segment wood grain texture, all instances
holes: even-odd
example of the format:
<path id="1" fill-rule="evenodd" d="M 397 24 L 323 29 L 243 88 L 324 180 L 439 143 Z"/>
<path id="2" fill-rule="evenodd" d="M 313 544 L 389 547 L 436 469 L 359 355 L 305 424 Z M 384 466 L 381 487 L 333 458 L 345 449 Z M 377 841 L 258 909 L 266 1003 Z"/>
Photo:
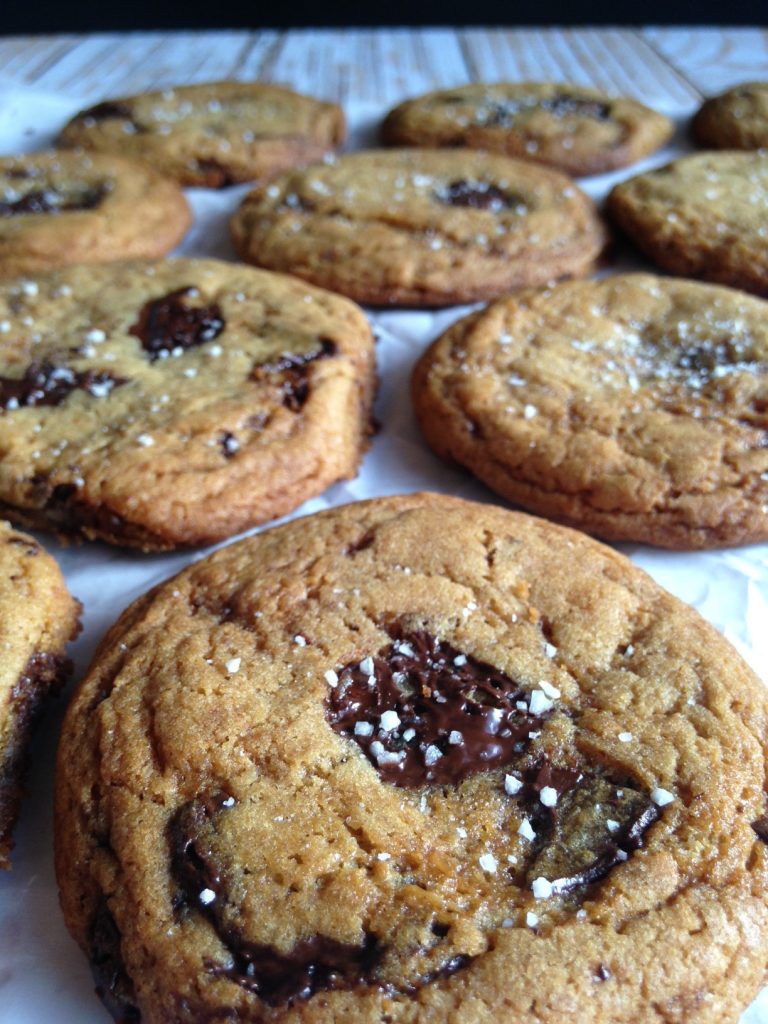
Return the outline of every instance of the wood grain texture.
<path id="1" fill-rule="evenodd" d="M 67 35 L 0 39 L 0 85 L 22 85 L 96 99 L 176 84 L 231 77 L 279 82 L 343 103 L 353 100 L 388 105 L 419 92 L 476 80 L 551 79 L 593 85 L 613 94 L 630 96 L 680 112 L 695 108 L 702 94 L 766 72 L 768 65 L 768 32 L 758 29 L 666 29 L 588 28 L 568 29 L 394 28 L 265 31 L 145 32 L 80 36 Z"/>
<path id="2" fill-rule="evenodd" d="M 642 30 L 642 37 L 671 65 L 680 70 L 688 81 L 704 95 L 711 95 L 744 81 L 768 78 L 768 28 L 718 28 L 688 29 L 649 28 Z M 755 16 L 765 15 L 765 9 L 755 5 Z"/>

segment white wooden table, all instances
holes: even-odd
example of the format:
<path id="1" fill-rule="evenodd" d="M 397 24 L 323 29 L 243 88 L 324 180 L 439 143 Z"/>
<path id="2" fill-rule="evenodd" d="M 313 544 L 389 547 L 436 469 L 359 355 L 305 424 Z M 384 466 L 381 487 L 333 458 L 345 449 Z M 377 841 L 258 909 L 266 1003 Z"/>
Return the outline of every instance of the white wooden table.
<path id="1" fill-rule="evenodd" d="M 47 91 L 101 96 L 227 77 L 283 82 L 345 104 L 353 100 L 388 105 L 411 93 L 481 78 L 498 79 L 546 78 L 590 84 L 610 92 L 633 96 L 651 103 L 658 97 L 687 110 L 704 95 L 739 81 L 768 75 L 768 32 L 757 28 L 711 29 L 498 29 L 429 29 L 172 32 L 0 39 L 0 83 L 33 86 Z"/>
<path id="2" fill-rule="evenodd" d="M 686 146 L 684 124 L 704 95 L 751 78 L 768 77 L 768 32 L 756 29 L 654 29 L 499 30 L 438 28 L 432 29 L 185 32 L 0 39 L 0 141 L 1 153 L 48 145 L 58 127 L 83 104 L 140 90 L 229 77 L 277 82 L 343 104 L 351 115 L 353 146 L 373 139 L 373 127 L 390 105 L 410 94 L 478 79 L 550 79 L 592 85 L 610 93 L 634 96 L 677 117 L 681 127 L 670 149 L 649 161 L 658 163 Z M 109 1018 L 94 996 L 86 963 L 64 930 L 58 911 L 51 859 L 51 775 L 60 711 L 48 717 L 36 745 L 30 792 L 20 823 L 14 872 L 0 879 L 0 1024 L 100 1024 Z M 377 494 L 428 488 L 489 500 L 489 493 L 460 472 L 440 466 L 419 439 L 406 396 L 411 364 L 426 343 L 464 311 L 453 309 L 434 314 L 369 311 L 380 338 L 378 348 L 382 386 L 377 415 L 384 425 L 357 479 L 303 505 L 302 513 Z M 624 545 L 626 553 L 730 636 L 768 680 L 768 544 L 729 552 L 682 554 Z M 85 601 L 85 630 L 75 650 L 78 672 L 83 670 L 101 633 L 125 604 L 190 560 L 191 554 L 141 558 L 95 545 L 64 552 L 43 538 L 60 560 L 73 591 Z M 226 236 L 226 213 L 235 207 L 240 189 L 221 194 L 190 194 L 198 222 L 180 251 L 234 258 Z M 743 1017 L 743 1024 L 768 1024 L 768 989 Z M 588 181 L 586 188 L 599 199 L 612 181 L 633 171 Z"/>

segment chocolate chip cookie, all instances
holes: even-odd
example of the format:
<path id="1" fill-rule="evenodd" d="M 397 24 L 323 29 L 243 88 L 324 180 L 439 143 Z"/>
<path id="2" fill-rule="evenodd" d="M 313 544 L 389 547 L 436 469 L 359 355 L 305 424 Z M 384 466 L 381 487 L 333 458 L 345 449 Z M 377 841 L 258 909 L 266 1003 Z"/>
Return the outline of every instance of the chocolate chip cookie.
<path id="1" fill-rule="evenodd" d="M 145 160 L 183 184 L 217 188 L 236 183 L 266 178 L 287 168 L 319 159 L 343 143 L 346 132 L 344 114 L 336 104 L 322 102 L 287 89 L 261 83 L 224 81 L 187 86 L 104 101 L 76 115 L 66 126 L 59 137 L 59 144 L 128 155 Z"/>
<path id="2" fill-rule="evenodd" d="M 211 542 L 289 511 L 338 480 L 354 476 L 368 439 L 375 374 L 371 330 L 359 309 L 347 301 L 290 278 L 217 261 L 181 260 L 69 269 L 40 278 L 14 281 L 0 288 L 0 511 L 19 523 L 54 531 L 64 540 L 91 538 L 148 550 Z"/>
<path id="3" fill-rule="evenodd" d="M 22 778 L 31 734 L 46 701 L 60 689 L 71 667 L 65 653 L 66 644 L 78 631 L 79 603 L 69 595 L 57 564 L 31 536 L 17 532 L 0 519 L 0 869 L 9 869 L 13 827 L 17 818 L 22 796 Z"/>
<path id="4" fill-rule="evenodd" d="M 539 284 L 565 276 L 588 274 L 605 244 L 605 231 L 590 201 L 565 175 L 506 157 L 479 153 L 415 149 L 356 153 L 301 171 L 288 173 L 247 195 L 231 224 L 236 251 L 245 262 L 289 272 L 363 302 L 409 306 L 438 306 L 489 298 L 515 287 Z"/>
<path id="5" fill-rule="evenodd" d="M 672 273 L 696 277 L 745 289 L 760 295 L 768 295 L 768 228 L 764 214 L 768 206 L 768 154 L 729 151 L 700 153 L 682 158 L 664 167 L 638 176 L 616 186 L 608 196 L 607 211 L 611 217 L 654 262 Z"/>
<path id="6" fill-rule="evenodd" d="M 549 291 L 521 292 L 455 324 L 423 355 L 414 372 L 413 391 L 416 413 L 426 438 L 437 453 L 464 465 L 496 492 L 530 510 L 610 539 L 639 541 L 679 549 L 706 548 L 768 540 L 768 303 L 727 288 L 631 273 L 598 281 L 564 283 Z"/>
<path id="7" fill-rule="evenodd" d="M 111 155 L 58 151 L 0 158 L 0 277 L 33 274 L 66 264 L 107 262 L 130 258 L 151 258 L 165 255 L 182 239 L 191 222 L 191 213 L 180 187 L 144 164 Z"/>
<path id="8" fill-rule="evenodd" d="M 534 82 L 475 83 L 439 90 L 406 101 L 388 113 L 382 128 L 382 139 L 388 145 L 467 147 L 506 154 L 546 164 L 575 175 L 594 174 L 625 167 L 657 150 L 671 135 L 674 127 L 669 119 L 635 100 L 610 97 L 592 89 L 563 84 Z"/>
<path id="9" fill-rule="evenodd" d="M 66 717 L 57 770 L 57 870 L 66 922 L 92 963 L 99 993 L 118 1020 L 152 1024 L 212 1021 L 496 1024 L 499 1020 L 624 1022 L 679 1019 L 692 1024 L 733 1020 L 764 980 L 768 958 L 768 858 L 765 796 L 766 690 L 719 633 L 620 555 L 580 534 L 521 514 L 424 494 L 360 503 L 289 524 L 221 550 L 132 605 L 107 636 Z"/>
<path id="10" fill-rule="evenodd" d="M 755 149 L 768 147 L 768 82 L 743 83 L 705 101 L 692 121 L 692 131 L 694 139 L 699 145 L 710 148 Z"/>

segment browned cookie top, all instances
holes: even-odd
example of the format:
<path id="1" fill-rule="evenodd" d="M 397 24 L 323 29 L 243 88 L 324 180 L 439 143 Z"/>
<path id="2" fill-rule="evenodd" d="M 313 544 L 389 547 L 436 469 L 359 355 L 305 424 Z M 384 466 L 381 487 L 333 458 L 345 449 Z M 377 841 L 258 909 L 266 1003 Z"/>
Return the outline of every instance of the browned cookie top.
<path id="1" fill-rule="evenodd" d="M 501 301 L 453 326 L 424 354 L 414 374 L 414 399 L 421 427 L 437 452 L 466 466 L 497 492 L 529 509 L 611 539 L 633 540 L 675 548 L 703 548 L 768 540 L 768 303 L 729 289 L 633 273 L 599 281 L 563 283 L 550 291 L 525 292 Z"/>
<path id="2" fill-rule="evenodd" d="M 318 159 L 344 142 L 346 121 L 340 108 L 280 87 L 259 83 L 225 81 L 173 88 L 124 98 L 107 100 L 78 114 L 65 126 L 60 137 L 60 144 L 131 155 L 144 160 L 183 183 L 217 188 L 238 182 L 265 178 L 294 165 Z"/>
<path id="3" fill-rule="evenodd" d="M 701 146 L 719 148 L 752 149 L 768 147 L 768 81 L 743 83 L 705 101 L 693 119 L 692 128 L 694 138 Z"/>
<path id="4" fill-rule="evenodd" d="M 679 1007 L 687 1024 L 712 1024 L 736 1017 L 765 977 L 768 943 L 765 796 L 766 693 L 761 684 L 714 629 L 621 556 L 577 533 L 500 509 L 430 495 L 365 502 L 289 524 L 221 550 L 136 603 L 110 632 L 69 711 L 60 748 L 57 785 L 57 866 L 66 921 L 92 962 L 101 995 L 118 1019 L 154 1024 L 219 1020 L 492 1024 L 500 1020 L 621 1022 L 670 1020 Z"/>
<path id="5" fill-rule="evenodd" d="M 163 256 L 180 241 L 191 222 L 191 214 L 179 185 L 162 177 L 148 165 L 109 154 L 89 154 L 54 151 L 0 158 L 0 278 L 35 273 L 66 264 L 107 262 L 127 258 Z"/>
<path id="6" fill-rule="evenodd" d="M 248 194 L 232 222 L 233 243 L 245 261 L 295 274 L 364 302 L 413 306 L 444 305 L 492 297 L 516 286 L 541 284 L 563 276 L 579 276 L 590 272 L 605 242 L 605 232 L 590 200 L 563 174 L 508 157 L 464 151 L 410 149 L 362 152 L 284 175 Z"/>
<path id="7" fill-rule="evenodd" d="M 637 176 L 614 187 L 607 200 L 607 210 L 613 220 L 660 266 L 673 273 L 696 277 L 745 289 L 760 295 L 768 295 L 768 226 L 765 215 L 768 208 L 768 154 L 730 151 L 700 153 L 681 158 L 666 166 Z"/>
<path id="8" fill-rule="evenodd" d="M 65 646 L 77 631 L 79 606 L 68 592 L 57 564 L 32 537 L 14 530 L 0 519 L 0 869 L 10 869 L 11 832 L 17 816 L 22 794 L 22 773 L 26 763 L 28 742 L 43 704 L 62 684 L 70 666 L 65 655 Z"/>
<path id="9" fill-rule="evenodd" d="M 16 521 L 56 531 L 63 538 L 96 538 L 151 550 L 208 542 L 289 511 L 336 480 L 354 475 L 367 442 L 374 377 L 372 339 L 366 320 L 352 303 L 289 278 L 213 260 L 183 260 L 77 268 L 32 280 L 18 279 L 0 289 L 0 509 Z"/>
<path id="10" fill-rule="evenodd" d="M 592 89 L 566 84 L 534 82 L 498 82 L 470 84 L 436 91 L 406 101 L 388 113 L 381 130 L 384 142 L 393 145 L 438 146 L 463 146 L 503 153 L 547 164 L 576 175 L 595 174 L 628 165 L 659 148 L 670 136 L 674 127 L 666 117 L 632 99 L 610 97 Z"/>

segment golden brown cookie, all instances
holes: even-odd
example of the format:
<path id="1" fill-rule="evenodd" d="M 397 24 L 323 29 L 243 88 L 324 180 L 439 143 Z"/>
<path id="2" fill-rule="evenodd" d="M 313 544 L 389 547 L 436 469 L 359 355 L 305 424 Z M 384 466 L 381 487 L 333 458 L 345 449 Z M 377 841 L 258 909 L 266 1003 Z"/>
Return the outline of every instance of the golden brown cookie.
<path id="1" fill-rule="evenodd" d="M 39 273 L 64 264 L 109 262 L 121 259 L 162 257 L 182 239 L 191 222 L 191 213 L 180 187 L 144 164 L 107 154 L 90 154 L 55 151 L 0 158 L 0 277 Z"/>
<path id="2" fill-rule="evenodd" d="M 411 306 L 439 306 L 493 297 L 510 288 L 538 284 L 566 276 L 580 276 L 592 270 L 605 242 L 605 231 L 590 201 L 569 179 L 559 173 L 506 157 L 471 151 L 409 150 L 360 152 L 285 175 L 249 193 L 231 223 L 235 249 L 244 261 L 294 274 L 365 303 Z"/>
<path id="3" fill-rule="evenodd" d="M 736 1017 L 765 978 L 768 955 L 768 859 L 765 803 L 767 700 L 763 685 L 715 630 L 619 554 L 575 532 L 497 508 L 423 494 L 351 505 L 268 531 L 200 561 L 132 606 L 107 636 L 67 715 L 57 764 L 57 869 L 66 923 L 92 963 L 99 992 L 118 1020 L 157 1024 L 198 1024 L 202 1021 L 496 1024 L 500 1021 L 721 1024 Z"/>
<path id="4" fill-rule="evenodd" d="M 388 113 L 382 128 L 382 139 L 387 145 L 467 147 L 505 154 L 546 164 L 574 175 L 595 174 L 627 166 L 658 149 L 673 134 L 672 121 L 635 100 L 610 97 L 590 88 L 549 82 L 475 83 L 436 91 L 405 101 Z"/>
<path id="5" fill-rule="evenodd" d="M 607 199 L 607 213 L 655 263 L 674 274 L 693 276 L 747 290 L 760 295 L 768 295 L 768 228 L 764 214 L 768 206 L 768 154 L 724 151 L 700 153 L 684 157 L 664 167 L 637 176 L 614 187 Z"/>
<path id="6" fill-rule="evenodd" d="M 65 654 L 66 643 L 78 632 L 79 604 L 68 592 L 57 564 L 32 537 L 16 531 L 0 519 L 0 869 L 10 869 L 10 854 L 13 847 L 12 830 L 17 818 L 23 792 L 22 782 L 30 737 L 46 701 L 60 689 L 72 666 Z"/>
<path id="7" fill-rule="evenodd" d="M 223 81 L 187 86 L 105 101 L 79 113 L 63 128 L 59 144 L 128 155 L 147 161 L 182 184 L 217 188 L 239 182 L 266 178 L 287 168 L 320 159 L 343 143 L 346 131 L 342 108 L 275 86 L 262 83 Z"/>
<path id="8" fill-rule="evenodd" d="M 287 277 L 214 260 L 181 260 L 162 263 L 133 263 L 71 269 L 33 280 L 13 280 L 0 290 L 0 511 L 19 523 L 54 531 L 64 540 L 91 538 L 151 550 L 211 542 L 285 513 L 338 480 L 354 476 L 368 440 L 375 375 L 371 330 L 359 309 L 347 301 Z"/>
<path id="9" fill-rule="evenodd" d="M 435 452 L 465 466 L 498 493 L 527 509 L 609 539 L 638 541 L 679 549 L 706 548 L 768 540 L 768 303 L 729 289 L 649 275 L 629 274 L 598 281 L 563 283 L 550 291 L 522 292 L 454 324 L 421 358 L 413 376 L 413 394 L 418 421 Z"/>
<path id="10" fill-rule="evenodd" d="M 746 83 L 734 87 L 705 101 L 692 121 L 693 137 L 699 145 L 712 148 L 755 149 L 768 147 L 768 81 Z"/>

